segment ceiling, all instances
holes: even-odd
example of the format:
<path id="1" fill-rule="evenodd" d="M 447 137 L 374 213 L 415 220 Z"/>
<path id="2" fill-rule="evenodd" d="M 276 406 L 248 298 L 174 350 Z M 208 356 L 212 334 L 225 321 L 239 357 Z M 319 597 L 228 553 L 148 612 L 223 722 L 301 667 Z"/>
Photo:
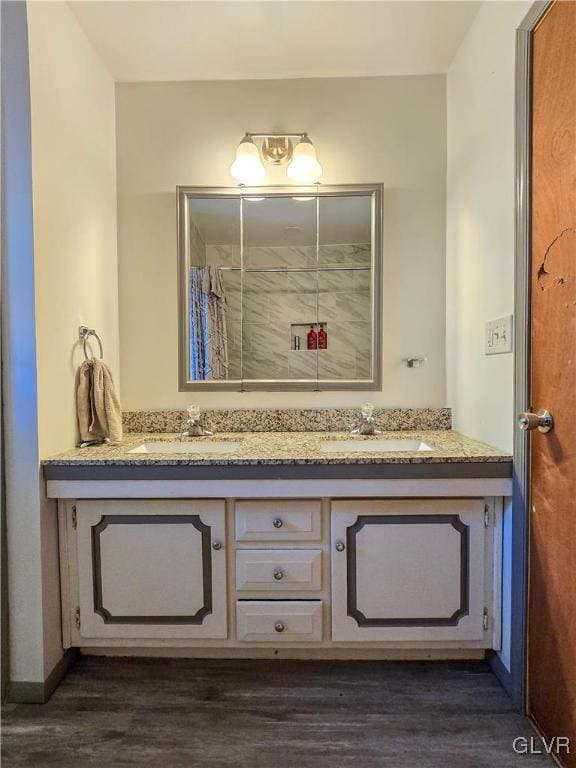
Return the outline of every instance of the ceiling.
<path id="1" fill-rule="evenodd" d="M 116 1 L 72 0 L 69 4 L 86 34 L 115 79 L 122 82 L 245 79 L 271 79 L 430 74 L 444 73 L 482 3 L 464 0 L 421 2 L 417 0 L 374 1 L 354 0 L 282 0 L 242 1 L 150 0 Z"/>

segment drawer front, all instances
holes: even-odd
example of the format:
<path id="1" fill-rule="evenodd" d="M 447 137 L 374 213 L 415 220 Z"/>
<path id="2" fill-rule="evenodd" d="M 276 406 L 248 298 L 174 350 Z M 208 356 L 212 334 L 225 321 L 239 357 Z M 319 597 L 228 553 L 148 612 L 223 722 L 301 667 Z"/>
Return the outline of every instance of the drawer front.
<path id="1" fill-rule="evenodd" d="M 237 541 L 288 541 L 303 540 L 316 541 L 321 538 L 321 502 L 317 500 L 239 500 L 235 504 L 236 536 Z"/>
<path id="2" fill-rule="evenodd" d="M 322 550 L 295 550 L 289 549 L 267 550 L 252 550 L 246 549 L 236 551 L 236 586 L 238 590 L 267 590 L 280 591 L 319 590 L 321 586 L 321 572 Z"/>
<path id="3" fill-rule="evenodd" d="M 286 642 L 308 641 L 319 642 L 322 638 L 322 601 L 273 601 L 237 601 L 237 640 L 242 641 L 282 643 Z"/>

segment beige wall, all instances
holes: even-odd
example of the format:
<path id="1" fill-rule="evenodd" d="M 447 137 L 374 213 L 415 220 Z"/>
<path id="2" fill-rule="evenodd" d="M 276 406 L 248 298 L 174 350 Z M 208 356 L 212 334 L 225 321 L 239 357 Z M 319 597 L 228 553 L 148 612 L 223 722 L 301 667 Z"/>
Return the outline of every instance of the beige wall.
<path id="1" fill-rule="evenodd" d="M 31 93 L 38 388 L 39 448 L 41 456 L 72 447 L 76 440 L 76 420 L 74 402 L 74 379 L 76 368 L 84 358 L 77 341 L 78 326 L 83 324 L 97 329 L 103 340 L 106 358 L 117 377 L 119 372 L 118 345 L 115 121 L 114 81 L 95 53 L 66 2 L 30 2 L 28 6 Z"/>
<path id="2" fill-rule="evenodd" d="M 122 398 L 125 409 L 181 407 L 194 400 L 205 406 L 259 407 L 357 404 L 368 397 L 381 405 L 442 406 L 445 402 L 445 77 L 439 76 L 315 80 L 122 84 L 117 85 L 117 136 Z M 236 145 L 246 130 L 308 130 L 317 147 L 324 170 L 323 183 L 383 182 L 385 186 L 384 287 L 384 387 L 380 393 L 179 393 L 177 386 L 177 348 L 175 186 L 180 185 L 231 186 L 228 170 Z M 401 358 L 416 354 L 429 358 L 421 369 L 406 369 Z M 270 181 L 282 183 L 280 174 Z"/>
<path id="3" fill-rule="evenodd" d="M 484 355 L 484 323 L 489 320 L 514 312 L 514 117 L 515 31 L 530 7 L 530 2 L 483 3 L 447 74 L 447 284 L 446 307 L 447 381 L 448 405 L 453 408 L 454 426 L 465 433 L 511 451 L 513 438 L 513 354 Z M 504 666 L 510 670 L 511 644 L 512 505 L 507 501 L 504 511 L 503 540 L 502 648 L 499 654 Z"/>
<path id="4" fill-rule="evenodd" d="M 531 5 L 527 2 L 484 3 L 450 67 L 447 78 L 448 149 L 447 182 L 447 404 L 453 408 L 455 426 L 461 431 L 505 449 L 512 449 L 513 421 L 513 354 L 484 356 L 484 322 L 514 312 L 514 108 L 515 30 Z"/>

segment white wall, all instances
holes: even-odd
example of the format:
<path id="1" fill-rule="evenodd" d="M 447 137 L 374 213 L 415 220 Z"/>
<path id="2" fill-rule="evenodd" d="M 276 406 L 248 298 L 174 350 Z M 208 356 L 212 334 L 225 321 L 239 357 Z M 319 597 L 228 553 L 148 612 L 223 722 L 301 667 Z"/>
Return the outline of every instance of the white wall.
<path id="1" fill-rule="evenodd" d="M 447 405 L 452 406 L 455 428 L 504 449 L 512 450 L 513 422 L 513 354 L 484 356 L 484 322 L 514 312 L 514 98 L 515 30 L 532 3 L 526 2 L 489 2 L 483 4 L 449 69 L 447 77 L 447 293 L 446 297 Z"/>
<path id="2" fill-rule="evenodd" d="M 447 404 L 453 408 L 454 427 L 461 431 L 507 450 L 512 450 L 514 422 L 513 403 L 513 354 L 484 356 L 484 325 L 487 320 L 514 313 L 514 121 L 515 31 L 531 6 L 531 2 L 494 2 L 483 4 L 452 63 L 447 76 L 447 237 L 446 290 Z M 499 655 L 505 667 L 510 670 L 512 506 L 508 499 L 504 509 L 503 541 L 502 650 Z"/>
<path id="3" fill-rule="evenodd" d="M 2 397 L 6 458 L 5 462 L 7 534 L 10 646 L 20 643 L 23 657 L 10 655 L 11 676 L 23 672 L 22 659 L 27 659 L 29 679 L 43 680 L 43 654 L 41 558 L 39 515 L 39 487 L 29 480 L 38 472 L 37 416 L 35 365 L 34 287 L 29 98 L 25 8 L 21 3 L 2 3 L 0 7 L 2 31 L 2 288 Z M 31 561 L 27 564 L 11 553 L 23 551 L 27 547 Z M 27 602 L 19 602 L 17 595 L 27 592 Z"/>
<path id="4" fill-rule="evenodd" d="M 101 331 L 114 369 L 118 370 L 118 343 L 114 84 L 93 51 L 66 3 L 2 3 L 3 159 L 3 295 L 2 307 L 7 529 L 9 612 L 10 696 L 17 699 L 43 696 L 43 684 L 62 656 L 56 513 L 54 503 L 45 500 L 39 462 L 42 455 L 74 446 L 76 435 L 74 403 L 74 368 L 80 359 L 73 345 L 79 323 L 93 324 Z"/>
<path id="5" fill-rule="evenodd" d="M 2 35 L 2 330 L 2 395 L 5 465 L 7 578 L 3 588 L 8 590 L 8 628 L 10 696 L 18 683 L 42 685 L 62 655 L 60 624 L 58 563 L 55 557 L 57 536 L 55 515 L 43 509 L 42 486 L 39 472 L 34 265 L 29 79 L 26 13 L 25 3 L 1 3 L 0 8 Z"/>
<path id="6" fill-rule="evenodd" d="M 114 83 L 65 2 L 30 2 L 28 6 L 33 170 L 39 437 L 40 455 L 44 456 L 74 446 L 76 439 L 76 418 L 74 400 L 74 376 L 83 355 L 77 340 L 78 328 L 81 324 L 96 328 L 103 340 L 106 359 L 119 378 L 117 271 L 115 117 Z"/>
<path id="7" fill-rule="evenodd" d="M 212 407 L 286 407 L 357 404 L 368 397 L 379 404 L 393 406 L 443 406 L 445 402 L 445 78 L 441 76 L 344 79 L 124 84 L 117 85 L 117 133 L 122 395 L 125 409 L 182 407 L 193 400 Z M 179 393 L 177 387 L 177 296 L 175 192 L 176 185 L 232 186 L 233 181 L 227 172 L 237 145 L 245 130 L 309 131 L 324 168 L 323 183 L 383 182 L 385 186 L 384 287 L 384 387 L 381 393 Z M 427 356 L 428 363 L 420 369 L 406 369 L 401 358 L 416 354 Z M 281 184 L 284 177 L 279 174 L 270 181 Z"/>

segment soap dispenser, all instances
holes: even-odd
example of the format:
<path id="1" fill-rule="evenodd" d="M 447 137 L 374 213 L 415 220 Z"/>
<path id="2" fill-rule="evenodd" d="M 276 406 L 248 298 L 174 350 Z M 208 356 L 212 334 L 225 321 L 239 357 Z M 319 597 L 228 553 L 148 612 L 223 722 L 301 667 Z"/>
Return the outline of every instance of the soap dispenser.
<path id="1" fill-rule="evenodd" d="M 327 349 L 327 333 L 324 328 L 324 324 L 320 324 L 320 328 L 318 334 L 318 348 L 323 350 Z"/>
<path id="2" fill-rule="evenodd" d="M 318 345 L 318 336 L 315 330 L 313 325 L 311 323 L 310 328 L 307 334 L 307 350 L 316 350 Z"/>

